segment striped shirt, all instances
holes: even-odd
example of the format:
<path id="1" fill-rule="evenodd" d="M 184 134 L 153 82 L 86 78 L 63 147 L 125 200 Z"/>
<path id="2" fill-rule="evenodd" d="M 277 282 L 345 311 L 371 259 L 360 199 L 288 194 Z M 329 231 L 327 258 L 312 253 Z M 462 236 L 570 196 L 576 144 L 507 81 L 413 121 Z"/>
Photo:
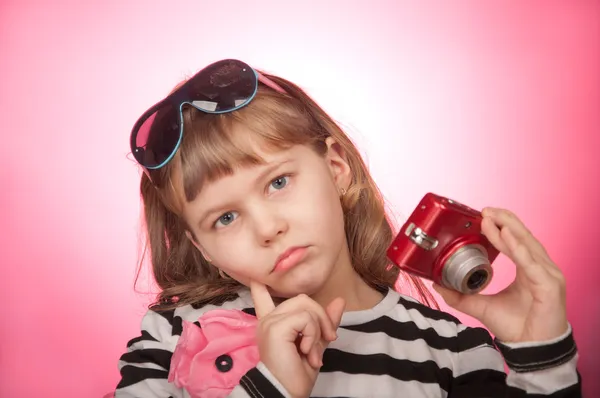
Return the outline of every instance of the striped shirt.
<path id="1" fill-rule="evenodd" d="M 421 304 L 415 300 L 390 289 L 381 302 L 371 309 L 344 313 L 338 332 L 338 338 L 329 345 L 323 356 L 323 364 L 312 392 L 311 397 L 508 397 L 581 397 L 581 381 L 576 367 L 578 356 L 571 329 L 557 339 L 542 343 L 506 345 L 494 340 L 485 329 L 466 327 L 454 317 Z M 143 319 L 141 335 L 128 343 L 126 352 L 119 360 L 121 379 L 115 392 L 116 398 L 133 397 L 187 398 L 190 394 L 167 381 L 172 354 L 182 331 L 182 321 L 196 322 L 204 312 L 215 309 L 237 309 L 254 315 L 253 303 L 248 290 L 241 290 L 237 297 L 218 306 L 208 305 L 198 308 L 188 305 L 164 312 L 149 310 Z M 263 364 L 259 363 L 241 378 L 240 383 L 231 393 L 230 397 L 290 397 L 288 393 Z M 504 369 L 505 361 L 509 369 L 508 376 Z"/>

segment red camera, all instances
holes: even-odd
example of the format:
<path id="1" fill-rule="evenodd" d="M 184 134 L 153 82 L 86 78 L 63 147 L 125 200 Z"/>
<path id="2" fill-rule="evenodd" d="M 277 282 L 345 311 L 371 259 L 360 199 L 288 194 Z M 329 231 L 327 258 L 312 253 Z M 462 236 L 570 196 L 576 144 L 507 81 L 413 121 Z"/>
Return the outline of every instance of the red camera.
<path id="1" fill-rule="evenodd" d="M 410 273 L 433 281 L 440 285 L 467 294 L 480 293 L 489 283 L 493 277 L 492 263 L 500 253 L 481 232 L 482 213 L 451 199 L 428 192 L 422 199 L 402 228 L 388 249 L 387 256 L 399 268 Z"/>

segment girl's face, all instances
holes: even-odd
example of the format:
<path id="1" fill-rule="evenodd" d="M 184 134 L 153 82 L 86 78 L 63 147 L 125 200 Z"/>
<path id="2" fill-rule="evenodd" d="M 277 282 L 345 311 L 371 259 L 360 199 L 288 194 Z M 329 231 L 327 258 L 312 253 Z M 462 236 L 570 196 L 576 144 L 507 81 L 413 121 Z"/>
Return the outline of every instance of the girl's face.
<path id="1" fill-rule="evenodd" d="M 269 286 L 275 295 L 288 297 L 302 293 L 311 294 L 318 292 L 335 271 L 343 273 L 341 268 L 350 267 L 350 262 L 344 228 L 344 218 L 340 200 L 340 191 L 347 188 L 351 180 L 351 171 L 344 154 L 332 138 L 328 138 L 326 142 L 328 149 L 325 156 L 320 156 L 309 147 L 300 145 L 276 152 L 256 149 L 257 153 L 265 160 L 265 164 L 238 168 L 233 175 L 223 177 L 213 182 L 206 182 L 198 196 L 192 201 L 185 204 L 184 216 L 196 239 L 195 245 L 212 264 L 245 285 L 252 279 Z M 277 259 L 293 247 L 298 247 L 287 260 L 277 265 Z"/>

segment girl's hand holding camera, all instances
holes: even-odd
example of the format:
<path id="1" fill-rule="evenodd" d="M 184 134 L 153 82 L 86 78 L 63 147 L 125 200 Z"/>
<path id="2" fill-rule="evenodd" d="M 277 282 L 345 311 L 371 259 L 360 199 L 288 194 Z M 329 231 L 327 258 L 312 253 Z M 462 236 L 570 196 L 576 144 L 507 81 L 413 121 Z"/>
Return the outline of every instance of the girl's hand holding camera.
<path id="1" fill-rule="evenodd" d="M 538 342 L 554 339 L 564 334 L 569 329 L 566 313 L 565 280 L 561 271 L 553 262 L 542 245 L 516 216 L 507 210 L 491 208 L 483 209 L 482 232 L 497 249 L 511 259 L 516 264 L 516 277 L 513 283 L 499 293 L 492 295 L 466 295 L 434 284 L 434 288 L 442 296 L 448 305 L 479 320 L 502 342 L 514 343 L 519 342 Z"/>
<path id="2" fill-rule="evenodd" d="M 257 330 L 257 340 L 261 361 L 273 375 L 293 397 L 308 397 L 313 387 L 322 364 L 323 353 L 330 342 L 337 338 L 336 332 L 342 317 L 345 304 L 343 299 L 337 299 L 331 302 L 325 309 L 305 294 L 291 298 L 276 306 L 265 285 L 252 281 L 250 287 L 259 323 Z"/>

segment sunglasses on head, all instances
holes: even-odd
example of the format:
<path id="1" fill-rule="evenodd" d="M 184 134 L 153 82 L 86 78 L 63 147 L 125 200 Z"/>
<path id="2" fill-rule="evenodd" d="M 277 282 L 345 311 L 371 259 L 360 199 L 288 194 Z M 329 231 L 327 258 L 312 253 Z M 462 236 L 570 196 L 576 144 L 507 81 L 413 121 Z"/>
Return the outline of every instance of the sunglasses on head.
<path id="1" fill-rule="evenodd" d="M 184 105 L 189 105 L 204 113 L 217 114 L 232 112 L 245 106 L 255 97 L 259 81 L 264 84 L 281 93 L 286 93 L 281 87 L 243 62 L 233 59 L 226 59 L 214 63 L 201 70 L 190 79 L 164 99 L 147 110 L 136 122 L 131 132 L 130 143 L 132 153 L 137 162 L 147 169 L 159 169 L 168 163 L 173 157 L 179 148 L 183 134 L 183 120 L 182 109 Z"/>

